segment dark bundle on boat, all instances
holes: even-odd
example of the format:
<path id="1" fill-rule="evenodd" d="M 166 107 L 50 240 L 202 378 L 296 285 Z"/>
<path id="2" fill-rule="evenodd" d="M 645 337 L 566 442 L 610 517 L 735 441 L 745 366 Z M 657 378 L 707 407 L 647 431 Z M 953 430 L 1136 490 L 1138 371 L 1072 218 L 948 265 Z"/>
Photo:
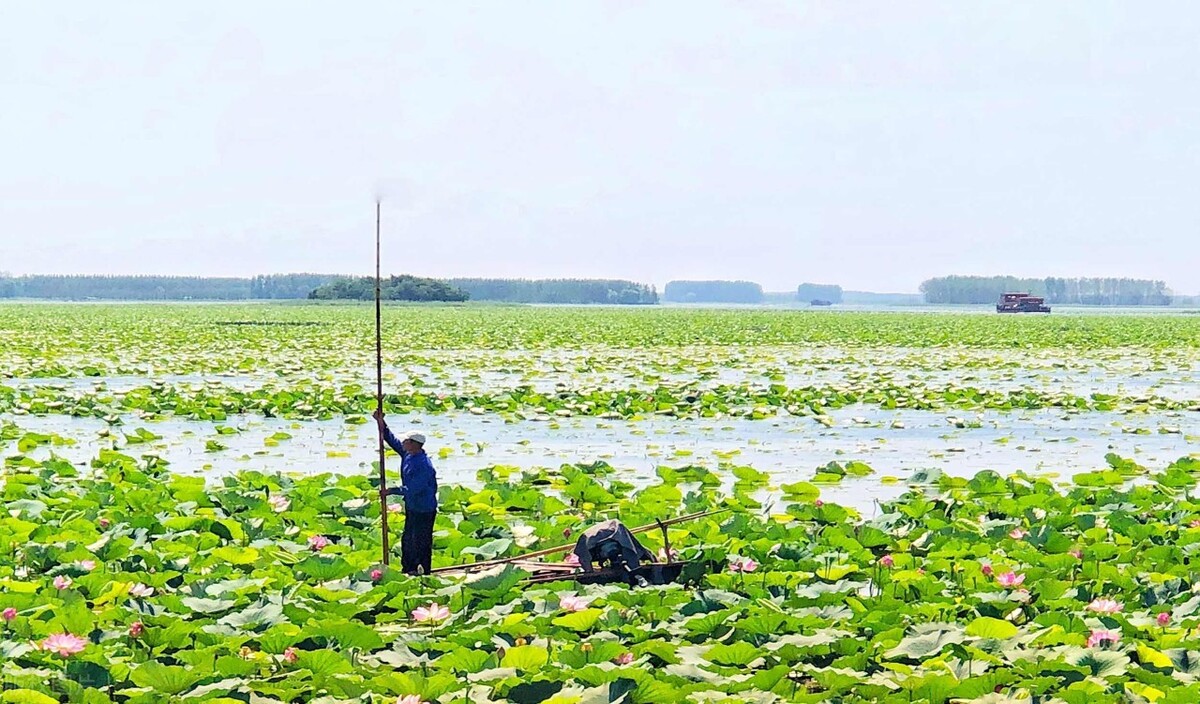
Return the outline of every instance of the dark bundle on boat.
<path id="1" fill-rule="evenodd" d="M 654 556 L 642 545 L 625 525 L 616 519 L 611 519 L 597 524 L 582 532 L 577 540 L 573 553 L 578 558 L 580 566 L 585 572 L 594 572 L 596 567 L 613 571 L 626 576 L 626 580 L 631 584 L 647 585 L 646 579 L 637 572 L 643 562 L 650 563 L 654 562 Z"/>

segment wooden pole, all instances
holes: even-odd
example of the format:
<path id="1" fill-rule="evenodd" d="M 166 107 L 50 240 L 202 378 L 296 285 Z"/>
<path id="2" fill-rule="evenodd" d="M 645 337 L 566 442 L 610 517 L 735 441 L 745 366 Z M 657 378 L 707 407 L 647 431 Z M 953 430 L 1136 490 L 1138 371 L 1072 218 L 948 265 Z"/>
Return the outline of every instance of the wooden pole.
<path id="1" fill-rule="evenodd" d="M 376 347 L 377 393 L 377 411 L 382 418 L 383 408 L 381 320 L 381 269 L 380 258 L 381 202 L 377 198 L 376 207 L 376 266 L 375 299 Z M 390 555 L 387 496 L 387 485 L 385 465 L 385 445 L 382 424 L 377 424 L 378 428 L 379 482 L 382 542 L 382 561 L 385 566 L 389 565 Z"/>

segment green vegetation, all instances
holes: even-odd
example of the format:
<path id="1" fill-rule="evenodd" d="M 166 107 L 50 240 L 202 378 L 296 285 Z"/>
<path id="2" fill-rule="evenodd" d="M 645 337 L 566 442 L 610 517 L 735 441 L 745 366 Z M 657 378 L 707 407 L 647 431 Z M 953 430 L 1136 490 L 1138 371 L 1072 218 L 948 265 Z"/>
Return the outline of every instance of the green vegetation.
<path id="1" fill-rule="evenodd" d="M 671 281 L 666 285 L 663 295 L 663 301 L 683 303 L 761 303 L 765 299 L 761 284 L 745 281 Z"/>
<path id="2" fill-rule="evenodd" d="M 342 700 L 603 702 L 623 693 L 633 703 L 710 701 L 712 696 L 795 702 L 1090 702 L 1194 702 L 1200 695 L 1194 675 L 1200 610 L 1189 556 L 1200 540 L 1200 504 L 1192 500 L 1200 464 L 1186 459 L 1155 473 L 1114 455 L 1107 470 L 1077 478 L 1078 487 L 1063 492 L 1044 479 L 984 472 L 969 480 L 927 475 L 871 520 L 819 498 L 819 487 L 804 482 L 777 488 L 784 501 L 769 509 L 752 496 L 769 478 L 744 466 L 721 470 L 738 478 L 731 495 L 707 490 L 720 477 L 700 467 L 659 468 L 659 482 L 636 491 L 602 464 L 518 473 L 498 466 L 480 470 L 477 489 L 444 486 L 436 537 L 437 565 L 563 545 L 564 534 L 613 515 L 632 525 L 723 505 L 731 512 L 671 528 L 671 545 L 694 566 L 691 584 L 630 590 L 624 586 L 582 587 L 568 580 L 528 589 L 512 567 L 471 578 L 406 577 L 380 565 L 377 498 L 365 476 L 291 478 L 244 472 L 215 484 L 173 475 L 159 458 L 105 451 L 82 471 L 60 460 L 7 462 L 0 534 L 14 549 L 0 554 L 0 650 L 3 654 L 6 702 L 322 701 Z M 872 469 L 834 464 L 822 469 L 826 482 Z M 655 552 L 663 547 L 657 533 L 644 538 Z"/>
<path id="3" fill-rule="evenodd" d="M 600 304 L 645 305 L 658 303 L 658 295 L 652 286 L 624 280 L 568 279 L 497 279 L 461 278 L 448 280 L 449 284 L 468 293 L 472 301 L 494 301 L 518 303 L 565 304 Z"/>
<path id="4" fill-rule="evenodd" d="M 465 302 L 469 297 L 467 293 L 440 280 L 404 275 L 388 277 L 381 282 L 380 295 L 383 300 L 391 300 L 419 302 Z M 374 300 L 375 296 L 376 280 L 371 277 L 343 277 L 322 285 L 308 294 L 308 298 L 318 300 Z"/>
<path id="5" fill-rule="evenodd" d="M 348 304 L 125 305 L 0 304 L 0 495 L 0 702 L 157 704 L 171 702 L 470 703 L 840 702 L 844 704 L 1188 704 L 1200 700 L 1200 602 L 1195 554 L 1200 544 L 1199 460 L 1188 456 L 1200 395 L 1185 384 L 1200 366 L 1200 316 L 1161 314 L 1011 318 L 993 315 L 639 307 L 384 306 L 386 408 L 397 426 L 419 414 L 442 474 L 435 568 L 565 545 L 585 526 L 612 517 L 632 526 L 718 507 L 727 512 L 671 527 L 668 540 L 689 566 L 680 585 L 631 589 L 622 585 L 526 584 L 515 567 L 476 575 L 407 577 L 381 565 L 378 492 L 372 485 L 374 305 Z M 1113 429 L 1101 444 L 1128 445 L 1064 467 L 1045 462 L 1047 444 L 1070 445 L 1067 433 L 1015 438 L 1029 465 L 1004 477 L 964 461 L 960 477 L 929 470 L 894 472 L 886 447 L 918 443 L 939 454 L 969 440 L 1001 447 L 1018 434 L 979 426 L 1030 417 L 1051 423 L 1087 418 Z M 605 427 L 623 446 L 598 457 L 509 454 L 485 462 L 483 442 L 576 444 L 585 427 Z M 768 443 L 837 433 L 870 447 L 772 469 L 759 464 Z M 299 449 L 296 474 L 263 471 L 279 444 Z M 1142 446 L 1157 440 L 1172 450 L 1166 459 L 1149 460 Z M 901 421 L 922 414 L 937 422 L 908 430 Z M 665 546 L 655 530 L 642 536 L 654 553 Z M 495 429 L 487 438 L 466 434 L 469 427 Z"/>
<path id="6" fill-rule="evenodd" d="M 1070 279 L 1050 277 L 1043 279 L 1024 279 L 1006 276 L 985 277 L 977 276 L 949 276 L 927 280 L 919 286 L 928 304 L 980 304 L 995 303 L 1004 292 L 1025 292 L 1045 297 L 1048 304 L 1139 306 L 1143 305 L 1164 306 L 1170 304 L 1172 297 L 1164 282 L 1123 278 L 1084 278 Z"/>

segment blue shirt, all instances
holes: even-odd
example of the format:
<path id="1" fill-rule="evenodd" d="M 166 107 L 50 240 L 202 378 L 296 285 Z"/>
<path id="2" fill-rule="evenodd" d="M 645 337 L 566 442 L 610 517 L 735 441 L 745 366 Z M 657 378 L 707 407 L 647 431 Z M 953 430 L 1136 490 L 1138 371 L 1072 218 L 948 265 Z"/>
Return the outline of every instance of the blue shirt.
<path id="1" fill-rule="evenodd" d="M 411 454 L 404 451 L 401 443 L 388 428 L 384 430 L 384 441 L 402 457 L 400 494 L 403 496 L 407 512 L 428 513 L 437 511 L 437 485 L 436 472 L 427 455 L 423 450 Z"/>

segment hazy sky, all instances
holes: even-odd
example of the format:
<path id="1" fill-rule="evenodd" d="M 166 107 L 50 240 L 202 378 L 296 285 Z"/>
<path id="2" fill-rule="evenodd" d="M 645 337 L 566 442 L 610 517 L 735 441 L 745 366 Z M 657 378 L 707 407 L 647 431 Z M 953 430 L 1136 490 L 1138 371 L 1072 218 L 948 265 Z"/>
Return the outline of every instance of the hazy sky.
<path id="1" fill-rule="evenodd" d="M 0 269 L 16 273 L 151 273 L 229 275 L 298 271 L 373 272 L 373 197 L 384 194 L 384 270 L 437 276 L 622 277 L 657 284 L 678 278 L 745 278 L 779 291 L 809 280 L 871 290 L 912 291 L 927 277 L 945 274 L 1118 275 L 1164 279 L 1180 293 L 1200 292 L 1200 6 L 1193 2 L 665 2 L 437 2 L 426 3 L 66 2 L 0 4 Z"/>

